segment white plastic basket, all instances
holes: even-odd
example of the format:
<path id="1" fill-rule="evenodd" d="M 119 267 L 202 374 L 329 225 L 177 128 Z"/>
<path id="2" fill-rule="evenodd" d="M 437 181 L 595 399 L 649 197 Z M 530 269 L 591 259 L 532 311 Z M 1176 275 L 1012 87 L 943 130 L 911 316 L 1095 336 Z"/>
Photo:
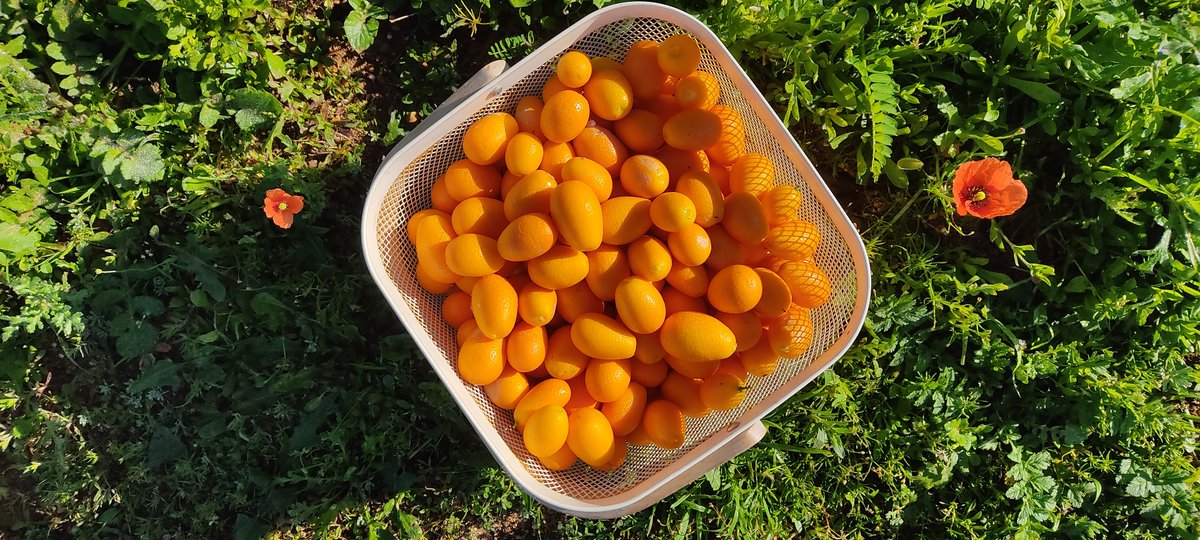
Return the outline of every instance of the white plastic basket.
<path id="1" fill-rule="evenodd" d="M 870 272 L 863 242 L 817 171 L 755 86 L 713 32 L 687 13 L 658 3 L 632 2 L 601 9 L 578 22 L 507 70 L 503 61 L 487 65 L 390 152 L 377 172 L 363 211 L 362 228 L 363 251 L 371 276 L 496 460 L 520 487 L 542 503 L 564 513 L 591 518 L 612 518 L 630 514 L 653 504 L 757 443 L 766 433 L 760 419 L 789 398 L 841 357 L 861 330 L 869 300 Z M 462 382 L 455 370 L 457 351 L 454 329 L 444 322 L 439 312 L 443 296 L 430 294 L 420 287 L 415 276 L 416 252 L 405 236 L 405 224 L 412 214 L 431 207 L 430 187 L 450 163 L 462 158 L 461 137 L 473 120 L 496 111 L 512 111 L 519 97 L 539 93 L 561 54 L 572 49 L 622 62 L 627 48 L 639 40 L 659 40 L 682 32 L 690 34 L 702 45 L 701 69 L 715 75 L 721 87 L 721 103 L 738 110 L 746 123 L 748 151 L 763 153 L 775 162 L 778 183 L 792 184 L 805 196 L 801 217 L 817 225 L 823 237 L 815 258 L 831 279 L 835 293 L 827 304 L 811 312 L 816 332 L 810 350 L 800 357 L 781 361 L 779 369 L 767 377 L 750 377 L 748 394 L 740 408 L 688 421 L 686 443 L 677 450 L 662 450 L 652 445 L 631 448 L 624 466 L 607 474 L 578 463 L 562 473 L 548 470 L 526 450 L 508 412 L 493 406 L 479 388 Z"/>

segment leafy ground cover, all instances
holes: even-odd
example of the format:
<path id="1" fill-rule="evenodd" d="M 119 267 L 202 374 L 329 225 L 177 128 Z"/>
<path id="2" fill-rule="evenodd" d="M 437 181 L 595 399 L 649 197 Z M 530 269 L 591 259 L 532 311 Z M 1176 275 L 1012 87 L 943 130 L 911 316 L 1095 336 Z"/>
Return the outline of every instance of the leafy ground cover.
<path id="1" fill-rule="evenodd" d="M 341 3 L 0 0 L 0 527 L 4 536 L 349 537 L 939 537 L 1196 538 L 1200 533 L 1197 455 L 1200 190 L 1200 14 L 1186 2 L 845 0 L 684 5 L 717 30 L 793 129 L 864 234 L 874 267 L 875 295 L 863 337 L 834 368 L 769 417 L 766 441 L 650 510 L 608 523 L 571 519 L 540 508 L 499 471 L 364 274 L 357 245 L 359 212 L 374 169 L 387 149 L 481 65 L 495 58 L 516 59 L 597 5 L 574 2 L 407 0 Z M 1016 215 L 991 221 L 955 216 L 948 186 L 958 163 L 988 155 L 1006 158 L 1029 189 L 1029 202 Z M 262 197 L 274 187 L 307 197 L 293 228 L 281 231 L 262 215 Z"/>

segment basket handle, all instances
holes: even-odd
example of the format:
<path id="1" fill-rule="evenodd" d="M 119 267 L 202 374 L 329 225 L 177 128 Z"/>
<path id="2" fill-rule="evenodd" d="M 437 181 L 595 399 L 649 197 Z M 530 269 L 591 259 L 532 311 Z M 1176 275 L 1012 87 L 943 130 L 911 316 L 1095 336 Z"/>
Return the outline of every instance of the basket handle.
<path id="1" fill-rule="evenodd" d="M 766 426 L 760 421 L 756 421 L 745 429 L 742 433 L 715 450 L 707 456 L 689 465 L 671 480 L 652 492 L 648 493 L 633 505 L 622 510 L 622 515 L 629 515 L 642 510 L 662 500 L 673 493 L 697 480 L 711 470 L 732 459 L 752 447 L 766 435 Z"/>
<path id="2" fill-rule="evenodd" d="M 504 60 L 496 60 L 485 65 L 457 89 L 428 116 L 398 142 L 384 159 L 385 162 L 399 150 L 443 116 L 480 89 L 486 86 L 506 71 L 509 66 Z"/>

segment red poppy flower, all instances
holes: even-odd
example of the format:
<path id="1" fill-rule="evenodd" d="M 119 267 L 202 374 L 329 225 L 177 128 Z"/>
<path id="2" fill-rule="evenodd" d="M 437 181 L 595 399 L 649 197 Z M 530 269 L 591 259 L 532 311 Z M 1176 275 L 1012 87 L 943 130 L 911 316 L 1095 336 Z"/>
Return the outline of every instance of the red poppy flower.
<path id="1" fill-rule="evenodd" d="M 989 219 L 1012 214 L 1024 204 L 1027 198 L 1027 189 L 1022 182 L 1014 178 L 1010 164 L 1004 161 L 989 157 L 985 159 L 966 162 L 957 169 L 953 183 L 953 194 L 957 212 L 960 216 L 969 214 L 981 218 Z"/>
<path id="2" fill-rule="evenodd" d="M 275 224 L 281 228 L 286 229 L 290 228 L 293 222 L 294 215 L 302 210 L 304 205 L 304 196 L 292 195 L 281 189 L 272 189 L 267 192 L 264 202 L 264 212 L 267 217 L 272 219 Z"/>

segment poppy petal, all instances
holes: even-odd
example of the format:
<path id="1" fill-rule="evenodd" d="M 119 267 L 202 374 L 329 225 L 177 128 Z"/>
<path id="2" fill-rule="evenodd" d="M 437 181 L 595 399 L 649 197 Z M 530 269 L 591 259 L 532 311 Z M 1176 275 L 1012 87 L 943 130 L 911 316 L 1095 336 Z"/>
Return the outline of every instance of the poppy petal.
<path id="1" fill-rule="evenodd" d="M 268 198 L 264 200 L 264 205 L 263 209 L 265 214 L 268 218 L 274 218 L 278 213 L 277 203 Z"/>
<path id="2" fill-rule="evenodd" d="M 303 209 L 304 205 L 304 197 L 302 196 L 293 195 L 288 197 L 286 201 L 287 207 L 287 211 L 295 213 L 299 212 Z"/>
<path id="3" fill-rule="evenodd" d="M 275 224 L 281 228 L 286 229 L 290 228 L 293 222 L 293 216 L 290 212 L 281 212 L 274 216 L 273 221 Z"/>

